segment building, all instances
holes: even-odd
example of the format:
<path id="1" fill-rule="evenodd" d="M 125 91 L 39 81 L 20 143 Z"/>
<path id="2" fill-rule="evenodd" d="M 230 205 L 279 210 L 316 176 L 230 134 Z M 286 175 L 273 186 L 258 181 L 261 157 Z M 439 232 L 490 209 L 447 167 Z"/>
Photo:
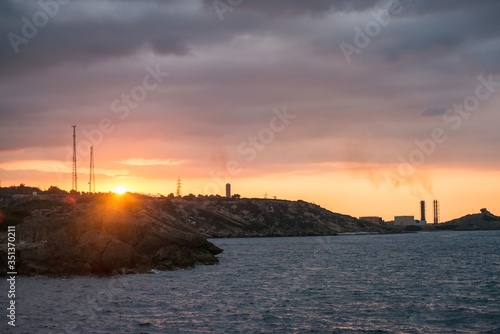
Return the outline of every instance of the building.
<path id="1" fill-rule="evenodd" d="M 384 223 L 388 226 L 394 226 L 394 220 L 390 221 L 385 221 Z"/>
<path id="2" fill-rule="evenodd" d="M 394 225 L 397 226 L 404 226 L 415 225 L 415 221 L 414 216 L 395 216 L 394 219 Z"/>
<path id="3" fill-rule="evenodd" d="M 368 221 L 368 222 L 376 224 L 382 224 L 384 222 L 382 218 L 381 217 L 371 216 L 366 216 L 364 217 L 359 217 L 360 220 Z"/>
<path id="4" fill-rule="evenodd" d="M 231 198 L 231 187 L 230 183 L 227 183 L 226 186 L 226 198 Z"/>
<path id="5" fill-rule="evenodd" d="M 427 224 L 427 222 L 422 220 L 415 220 L 415 225 L 420 226 L 426 226 Z"/>

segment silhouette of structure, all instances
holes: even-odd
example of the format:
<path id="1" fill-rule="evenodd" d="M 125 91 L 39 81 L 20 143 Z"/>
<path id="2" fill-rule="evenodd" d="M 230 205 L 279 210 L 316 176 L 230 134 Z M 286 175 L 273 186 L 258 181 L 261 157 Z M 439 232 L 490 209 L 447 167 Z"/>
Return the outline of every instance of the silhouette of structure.
<path id="1" fill-rule="evenodd" d="M 395 216 L 394 219 L 394 225 L 397 226 L 405 226 L 414 225 L 415 223 L 415 221 L 414 216 Z"/>
<path id="2" fill-rule="evenodd" d="M 72 190 L 77 191 L 77 169 L 76 150 L 76 125 L 72 125 L 73 129 L 73 155 L 72 178 Z"/>
<path id="3" fill-rule="evenodd" d="M 382 218 L 381 217 L 373 216 L 362 216 L 364 217 L 359 217 L 360 220 L 364 220 L 375 224 L 382 224 L 384 222 Z"/>
<path id="4" fill-rule="evenodd" d="M 439 222 L 439 204 L 437 200 L 434 200 L 433 203 L 434 219 L 434 224 L 438 224 Z"/>
<path id="5" fill-rule="evenodd" d="M 230 183 L 227 183 L 226 186 L 226 198 L 230 198 L 231 196 L 231 187 Z"/>
<path id="6" fill-rule="evenodd" d="M 423 199 L 420 203 L 421 219 L 421 221 L 426 221 L 425 202 Z"/>
<path id="7" fill-rule="evenodd" d="M 94 159 L 93 146 L 91 146 L 90 149 L 90 172 L 89 187 L 89 191 L 90 193 L 94 193 L 95 191 L 95 178 L 94 163 Z"/>
<path id="8" fill-rule="evenodd" d="M 179 176 L 177 182 L 176 195 L 177 197 L 181 197 L 182 195 L 182 183 L 180 178 Z"/>

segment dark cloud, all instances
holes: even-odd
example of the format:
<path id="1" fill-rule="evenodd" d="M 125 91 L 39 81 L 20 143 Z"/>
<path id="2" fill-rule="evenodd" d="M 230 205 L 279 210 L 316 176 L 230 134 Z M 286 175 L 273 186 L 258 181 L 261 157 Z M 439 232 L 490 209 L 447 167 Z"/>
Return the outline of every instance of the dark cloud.
<path id="1" fill-rule="evenodd" d="M 65 146 L 71 123 L 79 123 L 79 131 L 94 128 L 103 117 L 114 117 L 117 129 L 106 140 L 169 140 L 176 137 L 197 147 L 196 153 L 202 155 L 204 144 L 216 148 L 221 146 L 234 151 L 238 144 L 268 126 L 273 108 L 285 105 L 299 119 L 274 139 L 278 146 L 260 154 L 264 159 L 277 159 L 283 149 L 287 163 L 302 159 L 324 162 L 342 158 L 360 159 L 361 143 L 371 143 L 362 156 L 364 160 L 387 162 L 412 149 L 413 141 L 427 134 L 440 120 L 445 110 L 474 92 L 477 75 L 498 71 L 500 23 L 498 16 L 500 9 L 497 1 L 401 1 L 402 13 L 393 16 L 392 21 L 347 63 L 339 48 L 339 42 L 354 43 L 355 26 L 363 28 L 374 17 L 369 13 L 373 8 L 388 9 L 389 1 L 243 1 L 220 20 L 211 1 L 190 2 L 180 1 L 73 1 L 61 7 L 59 12 L 15 53 L 7 36 L 10 32 L 21 33 L 23 16 L 31 19 L 40 8 L 37 2 L 4 1 L 0 6 L 0 60 L 0 128 L 2 137 L 0 151 L 24 148 Z M 172 75 L 133 110 L 126 120 L 117 120 L 110 107 L 111 102 L 142 83 L 146 65 L 158 64 Z M 481 144 L 482 140 L 488 140 L 487 146 L 497 143 L 498 137 L 482 137 L 478 125 L 470 123 L 471 131 L 479 133 L 467 147 Z M 292 147 L 315 148 L 309 156 L 295 155 Z M 493 122 L 496 115 L 477 114 Z M 357 138 L 356 145 L 347 139 L 354 134 Z M 285 142 L 293 145 L 284 150 Z"/>
<path id="2" fill-rule="evenodd" d="M 445 114 L 448 109 L 446 107 L 442 106 L 430 106 L 426 108 L 425 108 L 423 112 L 420 114 L 424 117 L 430 117 L 441 116 Z"/>
<path id="3" fill-rule="evenodd" d="M 357 11 L 369 9 L 384 1 L 385 0 L 312 0 L 308 1 L 294 0 L 283 0 L 271 1 L 259 0 L 247 1 L 243 0 L 239 2 L 232 2 L 239 5 L 233 7 L 236 9 L 255 11 L 269 17 L 284 16 L 315 15 L 323 15 L 330 12 L 345 11 Z M 208 8 L 214 8 L 214 0 L 204 0 L 204 5 Z M 222 3 L 228 4 L 228 1 L 221 0 Z"/>
<path id="4" fill-rule="evenodd" d="M 2 20 L 0 24 L 0 35 L 5 36 L 0 43 L 1 73 L 17 74 L 22 71 L 68 63 L 79 63 L 88 64 L 110 58 L 128 57 L 141 51 L 151 50 L 157 54 L 182 56 L 188 54 L 193 46 L 209 45 L 215 41 L 225 41 L 229 36 L 222 28 L 215 18 L 200 16 L 199 5 L 193 9 L 189 5 L 173 2 L 130 2 L 110 1 L 104 2 L 95 0 L 83 2 L 73 1 L 66 5 L 61 5 L 55 16 L 49 18 L 46 24 L 38 28 L 35 36 L 27 38 L 27 43 L 17 44 L 17 54 L 8 37 L 11 32 L 24 39 L 23 28 L 26 24 L 22 17 L 33 23 L 33 15 L 43 10 L 35 6 L 25 7 L 16 2 L 11 2 L 10 6 L 12 15 L 9 20 Z"/>
<path id="5" fill-rule="evenodd" d="M 367 12 L 374 9 L 386 9 L 392 6 L 405 8 L 404 12 L 401 16 L 420 16 L 447 13 L 455 11 L 459 11 L 476 10 L 481 7 L 485 8 L 498 6 L 498 1 L 494 0 L 484 0 L 479 3 L 467 0 L 421 0 L 417 1 L 413 0 L 312 0 L 308 1 L 294 0 L 278 0 L 274 1 L 258 0 L 254 0 L 250 1 L 246 0 L 235 1 L 219 0 L 220 3 L 228 5 L 228 12 L 239 10 L 245 10 L 257 12 L 268 17 L 291 16 L 311 15 L 316 16 L 322 16 L 330 13 L 341 12 L 347 13 L 354 12 Z M 214 0 L 203 0 L 204 8 L 214 10 Z"/>
<path id="6" fill-rule="evenodd" d="M 422 0 L 418 1 L 412 0 L 400 0 L 401 4 L 408 9 L 405 11 L 409 14 L 416 15 L 441 14 L 445 12 L 458 11 L 475 10 L 479 8 L 490 8 L 498 6 L 498 1 L 494 0 L 483 0 L 480 2 L 475 2 L 467 0 Z"/>

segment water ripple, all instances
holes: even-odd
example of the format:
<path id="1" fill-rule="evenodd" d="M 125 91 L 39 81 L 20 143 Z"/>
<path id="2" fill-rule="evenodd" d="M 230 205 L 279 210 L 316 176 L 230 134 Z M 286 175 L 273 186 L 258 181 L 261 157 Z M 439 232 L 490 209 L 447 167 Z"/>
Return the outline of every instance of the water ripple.
<path id="1" fill-rule="evenodd" d="M 133 275 L 107 278 L 85 277 L 66 278 L 18 277 L 17 325 L 11 333 L 288 333 L 468 333 L 473 332 L 500 333 L 500 272 L 499 231 L 458 233 L 452 232 L 378 236 L 374 235 L 329 237 L 234 239 L 218 239 L 213 241 L 225 250 L 217 266 L 201 266 L 194 269 L 143 275 Z M 1 296 L 2 305 L 6 305 L 6 296 Z"/>

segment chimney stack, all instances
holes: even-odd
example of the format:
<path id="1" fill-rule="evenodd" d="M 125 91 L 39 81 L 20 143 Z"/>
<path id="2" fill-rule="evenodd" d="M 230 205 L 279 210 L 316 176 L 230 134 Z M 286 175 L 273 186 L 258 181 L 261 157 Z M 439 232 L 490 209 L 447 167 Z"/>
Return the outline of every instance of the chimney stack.
<path id="1" fill-rule="evenodd" d="M 425 205 L 425 201 L 423 199 L 420 203 L 421 219 L 421 221 L 426 221 Z"/>
<path id="2" fill-rule="evenodd" d="M 437 200 L 434 200 L 433 203 L 434 219 L 434 224 L 438 224 L 439 222 L 439 205 Z"/>

